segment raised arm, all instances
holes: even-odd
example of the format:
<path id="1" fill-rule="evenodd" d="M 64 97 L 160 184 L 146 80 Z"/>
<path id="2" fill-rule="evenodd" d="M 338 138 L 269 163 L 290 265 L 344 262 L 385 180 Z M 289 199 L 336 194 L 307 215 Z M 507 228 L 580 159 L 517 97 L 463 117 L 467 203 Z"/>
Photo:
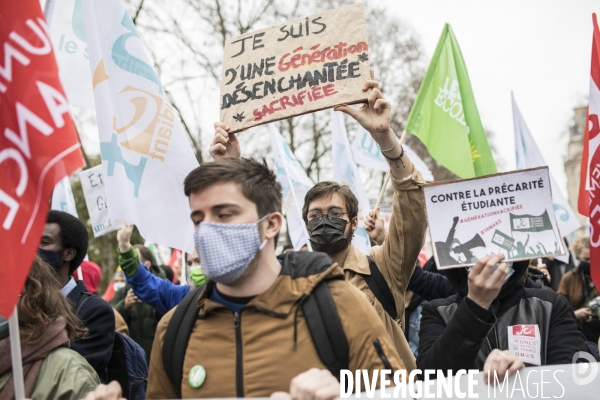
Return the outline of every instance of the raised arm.
<path id="1" fill-rule="evenodd" d="M 355 109 L 348 106 L 340 106 L 335 108 L 350 115 L 368 131 L 379 147 L 390 167 L 391 175 L 391 181 L 394 191 L 393 209 L 388 232 L 381 246 L 376 246 L 371 249 L 371 257 L 388 283 L 396 301 L 399 316 L 402 320 L 404 309 L 403 302 L 405 291 L 424 240 L 426 225 L 425 205 L 421 185 L 425 183 L 420 174 L 415 168 L 403 149 L 390 125 L 391 119 L 391 104 L 383 98 L 377 81 L 371 80 L 365 83 L 363 90 L 369 92 L 368 103 L 363 105 L 360 109 Z"/>
<path id="2" fill-rule="evenodd" d="M 135 294 L 142 302 L 151 306 L 164 314 L 177 305 L 189 291 L 188 285 L 178 285 L 154 275 L 145 268 L 144 264 L 140 263 L 137 251 L 131 247 L 129 240 L 133 227 L 123 223 L 122 228 L 118 231 L 117 236 L 119 247 L 119 264 L 126 275 L 127 281 L 131 286 Z"/>

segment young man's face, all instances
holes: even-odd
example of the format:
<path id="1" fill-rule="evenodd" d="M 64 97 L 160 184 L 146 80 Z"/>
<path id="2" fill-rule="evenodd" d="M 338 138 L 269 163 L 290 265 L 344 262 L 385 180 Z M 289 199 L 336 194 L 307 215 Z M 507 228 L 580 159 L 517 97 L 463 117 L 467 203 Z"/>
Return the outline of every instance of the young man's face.
<path id="1" fill-rule="evenodd" d="M 230 224 L 239 224 L 256 223 L 259 219 L 256 205 L 244 196 L 241 190 L 237 184 L 230 182 L 215 184 L 201 191 L 190 194 L 189 200 L 191 211 L 191 218 L 197 230 L 201 222 L 221 223 Z"/>
<path id="2" fill-rule="evenodd" d="M 62 248 L 62 243 L 60 233 L 60 226 L 56 223 L 46 223 L 44 229 L 42 238 L 39 247 L 45 250 L 61 253 L 63 249 Z"/>
<path id="3" fill-rule="evenodd" d="M 46 223 L 44 229 L 39 247 L 45 250 L 56 252 L 60 260 L 60 269 L 68 271 L 70 261 L 75 257 L 76 253 L 74 248 L 64 249 L 63 246 L 61 236 L 60 225 L 56 223 Z"/>
<path id="4" fill-rule="evenodd" d="M 358 218 L 354 217 L 351 222 L 347 214 L 348 211 L 343 198 L 340 194 L 334 192 L 331 196 L 325 196 L 314 200 L 309 203 L 308 212 L 307 216 L 309 221 L 311 220 L 311 211 L 319 211 L 322 213 L 329 213 L 333 211 L 340 210 L 344 214 L 340 216 L 343 219 L 350 222 L 346 226 L 344 233 L 345 237 L 350 237 L 351 233 L 357 229 L 358 225 Z"/>

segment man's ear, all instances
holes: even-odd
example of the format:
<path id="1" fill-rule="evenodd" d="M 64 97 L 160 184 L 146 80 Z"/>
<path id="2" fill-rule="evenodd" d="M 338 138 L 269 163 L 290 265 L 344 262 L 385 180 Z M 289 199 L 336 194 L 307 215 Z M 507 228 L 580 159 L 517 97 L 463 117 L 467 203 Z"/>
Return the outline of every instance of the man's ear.
<path id="1" fill-rule="evenodd" d="M 358 217 L 356 216 L 352 218 L 351 224 L 351 228 L 352 232 L 356 231 L 356 230 L 358 227 Z"/>
<path id="2" fill-rule="evenodd" d="M 264 235 L 265 239 L 275 238 L 281 229 L 283 222 L 283 217 L 281 213 L 275 212 L 270 215 L 265 221 L 264 228 Z"/>
<path id="3" fill-rule="evenodd" d="M 76 250 L 72 248 L 66 248 L 68 249 L 64 249 L 62 254 L 63 258 L 63 261 L 68 262 L 72 261 L 76 255 Z"/>
<path id="4" fill-rule="evenodd" d="M 144 261 L 143 263 L 146 267 L 149 271 L 151 267 L 151 262 L 149 261 Z"/>

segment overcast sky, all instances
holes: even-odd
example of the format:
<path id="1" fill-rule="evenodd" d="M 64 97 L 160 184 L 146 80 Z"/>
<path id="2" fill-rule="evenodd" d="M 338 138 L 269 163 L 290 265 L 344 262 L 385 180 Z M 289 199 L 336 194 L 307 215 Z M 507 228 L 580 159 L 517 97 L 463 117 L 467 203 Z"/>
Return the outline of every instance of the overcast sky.
<path id="1" fill-rule="evenodd" d="M 514 91 L 516 101 L 526 122 L 557 181 L 566 196 L 566 178 L 563 165 L 567 149 L 568 133 L 573 107 L 587 103 L 589 81 L 592 33 L 592 12 L 600 13 L 600 1 L 574 0 L 569 1 L 547 0 L 513 0 L 491 1 L 457 0 L 398 0 L 384 2 L 395 14 L 411 24 L 419 35 L 428 59 L 433 54 L 444 24 L 450 23 L 460 45 L 468 70 L 483 125 L 495 133 L 497 145 L 505 162 L 505 170 L 515 169 L 514 145 L 510 91 Z"/>

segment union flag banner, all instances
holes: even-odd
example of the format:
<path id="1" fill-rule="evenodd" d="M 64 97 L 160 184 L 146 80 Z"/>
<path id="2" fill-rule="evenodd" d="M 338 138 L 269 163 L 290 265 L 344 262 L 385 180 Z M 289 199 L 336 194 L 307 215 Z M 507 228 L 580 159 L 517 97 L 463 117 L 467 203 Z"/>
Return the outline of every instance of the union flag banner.
<path id="1" fill-rule="evenodd" d="M 510 213 L 511 227 L 511 231 L 532 232 L 536 232 L 548 230 L 552 230 L 553 228 L 547 209 L 544 213 L 538 216 L 528 214 L 518 215 Z"/>
<path id="2" fill-rule="evenodd" d="M 600 124 L 599 120 L 600 110 L 600 34 L 596 14 L 593 14 L 593 31 L 589 103 L 585 130 L 584 145 L 582 156 L 580 189 L 578 203 L 579 213 L 590 217 L 590 250 L 591 277 L 596 286 L 600 287 L 600 250 L 600 130 Z"/>
<path id="3" fill-rule="evenodd" d="M 3 256 L 2 275 L 0 282 L 0 315 L 8 318 L 12 312 L 20 294 L 39 244 L 46 218 L 51 194 L 59 181 L 84 165 L 77 134 L 69 112 L 69 106 L 58 76 L 58 70 L 45 20 L 38 0 L 0 1 L 0 237 L 0 252 Z"/>

